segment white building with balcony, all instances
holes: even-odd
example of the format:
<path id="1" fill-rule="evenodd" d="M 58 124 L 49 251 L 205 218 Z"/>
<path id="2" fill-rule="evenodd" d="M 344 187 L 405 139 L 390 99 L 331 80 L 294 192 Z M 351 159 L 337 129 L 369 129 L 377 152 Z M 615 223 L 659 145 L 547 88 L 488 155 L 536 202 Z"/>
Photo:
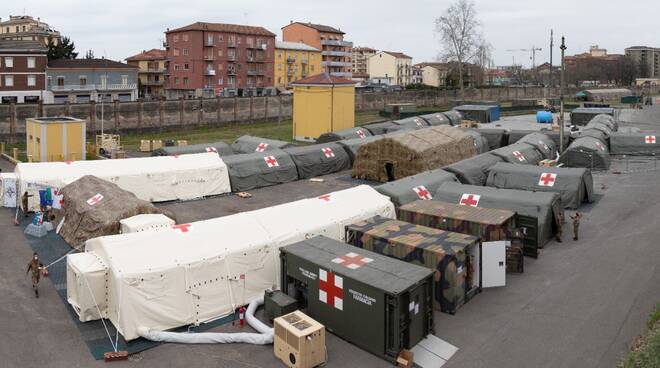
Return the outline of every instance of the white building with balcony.
<path id="1" fill-rule="evenodd" d="M 92 101 L 98 102 L 102 100 L 106 102 L 117 101 L 136 101 L 138 97 L 138 67 L 106 59 L 60 59 L 49 62 L 46 70 L 47 84 L 47 89 L 53 96 L 53 103 L 88 103 Z"/>
<path id="2" fill-rule="evenodd" d="M 412 61 L 412 57 L 400 52 L 380 51 L 375 54 L 368 59 L 368 65 L 370 82 L 383 84 L 405 86 L 413 83 Z"/>

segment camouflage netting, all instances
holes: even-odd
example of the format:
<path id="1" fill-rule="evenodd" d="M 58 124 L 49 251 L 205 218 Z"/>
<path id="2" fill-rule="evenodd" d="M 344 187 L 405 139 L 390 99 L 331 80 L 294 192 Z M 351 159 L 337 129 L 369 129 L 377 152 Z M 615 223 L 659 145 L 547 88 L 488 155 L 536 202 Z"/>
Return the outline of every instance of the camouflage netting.
<path id="1" fill-rule="evenodd" d="M 62 188 L 63 200 L 63 207 L 58 212 L 55 224 L 59 224 L 60 219 L 65 218 L 59 233 L 70 246 L 77 248 L 82 247 L 87 239 L 120 233 L 120 220 L 141 214 L 163 214 L 176 221 L 174 215 L 168 212 L 157 208 L 149 202 L 139 199 L 132 193 L 118 187 L 117 185 L 94 176 L 86 175 Z"/>
<path id="2" fill-rule="evenodd" d="M 444 166 L 476 155 L 477 150 L 472 136 L 458 129 L 446 126 L 437 126 L 424 129 L 388 134 L 379 140 L 362 145 L 359 149 L 353 167 L 352 176 L 357 178 L 385 182 L 399 179 Z"/>
<path id="3" fill-rule="evenodd" d="M 230 146 L 222 141 L 217 141 L 219 142 L 205 143 L 192 145 L 182 146 L 163 147 L 157 149 L 152 152 L 152 156 L 165 156 L 211 152 L 215 152 L 222 156 L 232 155 L 234 153 Z"/>

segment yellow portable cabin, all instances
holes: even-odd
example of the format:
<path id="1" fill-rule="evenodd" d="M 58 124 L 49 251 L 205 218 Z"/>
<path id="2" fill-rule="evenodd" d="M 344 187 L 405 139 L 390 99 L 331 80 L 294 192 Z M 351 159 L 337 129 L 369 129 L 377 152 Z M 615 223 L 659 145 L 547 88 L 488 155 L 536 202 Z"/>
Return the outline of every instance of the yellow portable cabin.
<path id="1" fill-rule="evenodd" d="M 355 127 L 355 82 L 349 79 L 330 75 L 327 72 L 305 78 L 292 83 L 293 89 L 293 136 L 294 140 L 313 141 L 322 134 Z"/>
<path id="2" fill-rule="evenodd" d="M 86 121 L 70 117 L 42 117 L 40 118 L 30 118 L 26 119 L 26 143 L 28 160 L 39 162 L 68 161 L 85 160 L 86 156 Z"/>

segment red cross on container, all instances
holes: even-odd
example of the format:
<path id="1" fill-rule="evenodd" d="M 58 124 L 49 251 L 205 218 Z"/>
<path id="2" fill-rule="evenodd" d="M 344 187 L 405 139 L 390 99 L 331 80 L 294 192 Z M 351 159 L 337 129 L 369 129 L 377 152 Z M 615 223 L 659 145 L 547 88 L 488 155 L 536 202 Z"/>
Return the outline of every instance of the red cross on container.
<path id="1" fill-rule="evenodd" d="M 556 180 L 557 174 L 553 173 L 542 173 L 539 180 L 539 184 L 538 185 L 543 186 L 547 186 L 551 187 L 555 185 L 554 184 Z"/>
<path id="2" fill-rule="evenodd" d="M 325 202 L 329 202 L 331 198 L 330 194 L 324 194 L 326 195 L 322 195 L 317 198 Z"/>
<path id="3" fill-rule="evenodd" d="M 648 144 L 655 144 L 656 142 L 656 137 L 654 136 L 645 136 L 645 143 Z"/>
<path id="4" fill-rule="evenodd" d="M 98 193 L 97 194 L 93 196 L 87 200 L 87 204 L 93 206 L 99 203 L 104 197 L 102 194 Z"/>
<path id="5" fill-rule="evenodd" d="M 330 158 L 335 157 L 335 155 L 333 151 L 330 147 L 326 147 L 321 149 L 326 158 Z"/>
<path id="6" fill-rule="evenodd" d="M 428 200 L 432 199 L 432 197 L 429 191 L 422 185 L 412 188 L 414 192 L 418 195 L 419 198 L 424 200 Z"/>
<path id="7" fill-rule="evenodd" d="M 186 233 L 190 232 L 191 228 L 191 224 L 187 223 L 189 224 L 185 224 L 173 225 L 171 226 L 176 232 L 181 233 Z"/>
<path id="8" fill-rule="evenodd" d="M 479 202 L 480 196 L 481 195 L 471 194 L 463 194 L 459 202 L 460 205 L 464 205 L 468 206 L 477 207 Z"/>
<path id="9" fill-rule="evenodd" d="M 267 164 L 268 167 L 270 168 L 279 166 L 279 164 L 275 158 L 274 156 L 265 156 L 264 159 Z"/>
<path id="10" fill-rule="evenodd" d="M 331 272 L 321 269 L 319 269 L 319 300 L 322 302 L 342 311 L 343 309 L 343 278 Z"/>
<path id="11" fill-rule="evenodd" d="M 366 137 L 366 135 L 363 130 L 359 130 L 355 133 L 359 136 L 358 137 L 362 139 Z"/>
<path id="12" fill-rule="evenodd" d="M 267 143 L 262 143 L 264 142 L 260 143 L 259 144 L 255 150 L 257 152 L 264 152 L 266 149 L 268 145 Z"/>
<path id="13" fill-rule="evenodd" d="M 513 151 L 513 155 L 521 162 L 524 162 L 526 160 L 523 154 L 519 151 Z"/>
<path id="14" fill-rule="evenodd" d="M 350 252 L 343 256 L 333 259 L 332 262 L 342 265 L 350 269 L 356 269 L 364 265 L 373 261 L 373 259 L 366 257 L 360 255 L 356 253 Z"/>

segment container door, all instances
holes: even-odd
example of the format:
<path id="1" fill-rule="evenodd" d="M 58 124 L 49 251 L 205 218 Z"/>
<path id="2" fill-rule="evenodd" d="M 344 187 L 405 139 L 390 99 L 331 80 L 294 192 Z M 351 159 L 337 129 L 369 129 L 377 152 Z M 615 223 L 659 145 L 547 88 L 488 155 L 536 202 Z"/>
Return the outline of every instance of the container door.
<path id="1" fill-rule="evenodd" d="M 539 243 L 538 234 L 538 224 L 537 219 L 533 217 L 523 216 L 518 216 L 518 225 L 522 234 L 523 242 L 523 249 L 524 255 L 536 258 L 538 257 L 538 247 Z"/>
<path id="2" fill-rule="evenodd" d="M 410 290 L 409 295 L 408 304 L 406 307 L 408 311 L 408 340 L 407 349 L 412 347 L 424 338 L 425 324 L 425 318 L 424 314 L 426 309 L 424 297 L 424 288 L 423 285 Z"/>
<path id="3" fill-rule="evenodd" d="M 508 241 L 493 241 L 491 242 L 484 242 L 482 245 L 482 287 L 484 288 L 505 286 L 506 282 L 506 249 Z"/>

